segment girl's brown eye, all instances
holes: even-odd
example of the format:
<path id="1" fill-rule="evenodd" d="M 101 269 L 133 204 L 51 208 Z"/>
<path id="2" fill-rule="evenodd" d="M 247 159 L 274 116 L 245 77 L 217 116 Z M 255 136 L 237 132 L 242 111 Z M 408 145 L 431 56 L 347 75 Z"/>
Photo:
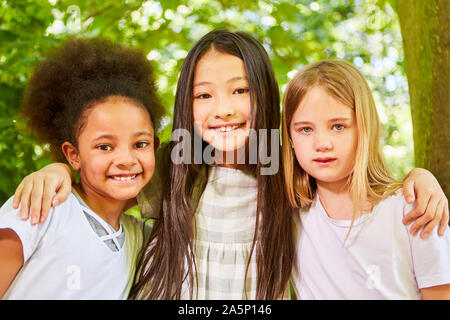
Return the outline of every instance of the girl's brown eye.
<path id="1" fill-rule="evenodd" d="M 234 93 L 243 94 L 249 92 L 249 89 L 247 88 L 238 88 L 240 89 L 236 89 L 234 92 Z"/>
<path id="2" fill-rule="evenodd" d="M 144 148 L 150 144 L 147 142 L 139 142 L 135 144 L 136 148 Z"/>
<path id="3" fill-rule="evenodd" d="M 211 95 L 207 94 L 202 94 L 197 96 L 194 98 L 201 99 L 206 99 L 211 98 Z"/>
<path id="4" fill-rule="evenodd" d="M 104 151 L 108 151 L 112 150 L 112 147 L 108 145 L 101 145 L 97 146 L 97 149 Z"/>

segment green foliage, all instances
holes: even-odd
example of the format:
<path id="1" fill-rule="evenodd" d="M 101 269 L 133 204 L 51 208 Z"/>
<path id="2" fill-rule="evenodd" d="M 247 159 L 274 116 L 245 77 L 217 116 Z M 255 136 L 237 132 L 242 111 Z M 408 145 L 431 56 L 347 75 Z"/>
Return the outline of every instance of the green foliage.
<path id="1" fill-rule="evenodd" d="M 148 52 L 148 58 L 154 62 L 158 85 L 162 99 L 168 111 L 172 113 L 176 81 L 184 58 L 194 42 L 207 32 L 216 28 L 227 28 L 249 32 L 264 44 L 272 60 L 282 92 L 290 78 L 303 66 L 318 59 L 333 58 L 344 59 L 356 64 L 367 78 L 374 92 L 381 119 L 385 129 L 383 140 L 387 146 L 384 150 L 390 166 L 400 179 L 413 165 L 411 123 L 399 27 L 396 15 L 385 1 L 318 0 L 314 1 L 269 0 L 196 0 L 184 1 L 166 0 L 162 1 L 64 0 L 35 1 L 27 0 L 0 0 L 0 133 L 0 204 L 7 199 L 24 176 L 50 162 L 45 146 L 40 146 L 34 136 L 26 131 L 24 124 L 18 115 L 18 110 L 25 86 L 36 62 L 41 59 L 46 51 L 59 45 L 63 39 L 72 34 L 88 37 L 100 36 L 128 45 L 139 47 Z M 166 128 L 159 134 L 161 141 L 169 140 L 171 131 L 169 117 Z"/>

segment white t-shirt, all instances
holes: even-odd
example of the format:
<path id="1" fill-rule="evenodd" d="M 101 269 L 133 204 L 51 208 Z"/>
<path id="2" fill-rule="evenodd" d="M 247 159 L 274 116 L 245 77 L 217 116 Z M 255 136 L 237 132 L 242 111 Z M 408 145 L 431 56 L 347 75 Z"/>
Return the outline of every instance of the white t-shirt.
<path id="1" fill-rule="evenodd" d="M 397 193 L 376 205 L 371 213 L 365 214 L 355 221 L 348 239 L 343 245 L 351 224 L 351 220 L 334 220 L 329 217 L 320 202 L 318 195 L 308 211 L 300 213 L 300 224 L 297 230 L 297 260 L 294 268 L 293 283 L 298 299 L 421 299 L 419 289 L 450 283 L 450 235 L 448 229 L 443 237 L 438 237 L 436 228 L 430 235 L 428 239 L 422 240 L 419 235 L 411 236 L 408 226 L 403 225 L 401 218 L 414 207 L 407 204 L 401 194 Z"/>
<path id="2" fill-rule="evenodd" d="M 83 211 L 89 210 L 89 215 L 94 216 L 97 220 L 101 218 L 88 208 L 82 206 L 73 193 L 65 202 L 51 210 L 47 220 L 42 224 L 31 226 L 29 221 L 22 221 L 17 210 L 12 209 L 12 197 L 0 208 L 0 228 L 9 228 L 15 231 L 22 243 L 23 248 L 24 264 L 2 299 L 126 299 L 132 284 L 136 267 L 136 260 L 143 241 L 143 224 L 133 217 L 122 214 L 120 224 L 125 236 L 123 246 L 116 252 L 107 246 L 91 227 Z"/>

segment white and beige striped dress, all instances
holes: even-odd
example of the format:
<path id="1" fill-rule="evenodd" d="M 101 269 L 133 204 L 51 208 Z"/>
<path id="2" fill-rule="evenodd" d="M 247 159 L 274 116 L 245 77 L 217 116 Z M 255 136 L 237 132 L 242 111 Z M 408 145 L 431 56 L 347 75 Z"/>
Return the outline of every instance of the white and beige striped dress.
<path id="1" fill-rule="evenodd" d="M 195 220 L 196 228 L 195 246 L 196 250 L 196 262 L 198 282 L 198 294 L 197 299 L 254 299 L 256 291 L 256 252 L 252 256 L 246 280 L 245 275 L 254 235 L 256 219 L 257 187 L 257 182 L 255 177 L 240 170 L 222 167 L 210 166 L 208 182 L 199 202 Z M 183 298 L 189 299 L 186 283 Z"/>

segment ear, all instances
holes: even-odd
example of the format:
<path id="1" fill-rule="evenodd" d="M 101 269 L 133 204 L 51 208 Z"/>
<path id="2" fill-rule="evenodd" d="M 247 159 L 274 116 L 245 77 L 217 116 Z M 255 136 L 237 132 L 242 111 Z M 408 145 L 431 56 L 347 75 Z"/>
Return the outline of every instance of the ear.
<path id="1" fill-rule="evenodd" d="M 80 159 L 79 154 L 77 148 L 70 143 L 70 142 L 67 141 L 62 144 L 62 150 L 66 158 L 74 170 L 79 170 L 80 168 Z"/>
<path id="2" fill-rule="evenodd" d="M 155 136 L 154 141 L 154 148 L 155 154 L 158 148 L 160 143 L 159 138 Z"/>

